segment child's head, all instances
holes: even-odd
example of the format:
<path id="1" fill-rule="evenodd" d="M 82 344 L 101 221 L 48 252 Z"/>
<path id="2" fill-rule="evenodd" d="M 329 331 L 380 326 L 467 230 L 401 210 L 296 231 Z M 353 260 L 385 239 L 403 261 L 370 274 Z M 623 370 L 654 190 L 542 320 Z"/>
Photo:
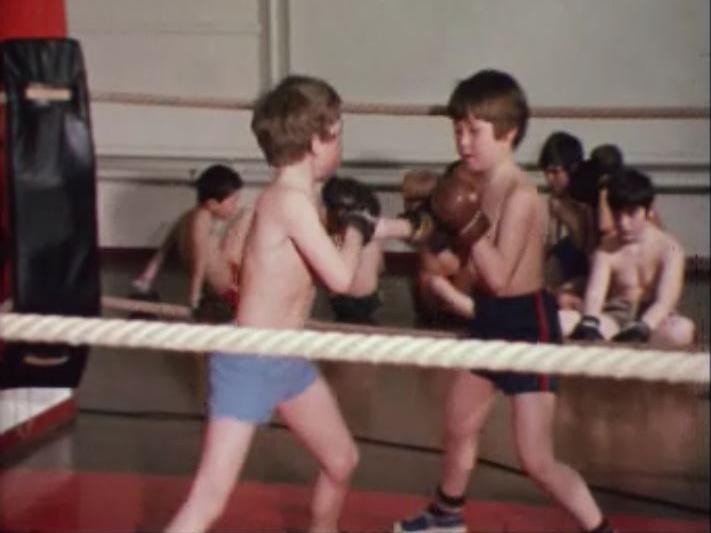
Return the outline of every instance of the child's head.
<path id="1" fill-rule="evenodd" d="M 492 124 L 495 139 L 500 140 L 511 133 L 511 145 L 514 149 L 524 137 L 530 112 L 524 91 L 513 77 L 506 73 L 494 70 L 483 70 L 460 82 L 451 95 L 447 107 L 447 114 L 456 123 L 474 118 Z"/>
<path id="2" fill-rule="evenodd" d="M 402 180 L 402 194 L 404 207 L 405 211 L 415 210 L 423 206 L 427 201 L 439 178 L 438 174 L 433 171 L 425 169 L 414 169 L 405 173 Z"/>
<path id="3" fill-rule="evenodd" d="M 553 195 L 559 196 L 565 192 L 569 184 L 572 175 L 583 160 L 583 147 L 579 139 L 571 134 L 561 131 L 553 132 L 546 140 L 539 155 L 539 166 L 542 170 Z"/>
<path id="4" fill-rule="evenodd" d="M 200 174 L 195 183 L 197 191 L 197 200 L 199 204 L 209 209 L 216 217 L 227 218 L 233 213 L 238 197 L 238 191 L 243 187 L 243 182 L 239 174 L 231 168 L 224 165 L 217 164 L 209 167 Z"/>
<path id="5" fill-rule="evenodd" d="M 336 167 L 340 161 L 340 134 L 341 100 L 337 92 L 329 84 L 322 80 L 304 76 L 289 76 L 283 80 L 274 88 L 262 96 L 255 105 L 251 128 L 269 164 L 275 167 L 282 167 L 299 162 L 308 154 L 317 150 L 324 160 L 322 165 Z M 330 174 L 333 169 L 324 169 L 324 175 Z M 321 154 L 323 147 L 329 153 Z"/>
<path id="6" fill-rule="evenodd" d="M 602 171 L 611 176 L 613 174 L 622 169 L 624 165 L 624 159 L 621 151 L 615 144 L 604 144 L 596 147 L 590 152 L 590 159 L 596 161 L 599 165 Z"/>
<path id="7" fill-rule="evenodd" d="M 654 188 L 650 178 L 646 175 L 634 169 L 626 168 L 611 177 L 607 187 L 609 192 L 607 198 L 610 206 L 618 233 L 623 240 L 635 240 L 645 225 L 655 196 Z"/>

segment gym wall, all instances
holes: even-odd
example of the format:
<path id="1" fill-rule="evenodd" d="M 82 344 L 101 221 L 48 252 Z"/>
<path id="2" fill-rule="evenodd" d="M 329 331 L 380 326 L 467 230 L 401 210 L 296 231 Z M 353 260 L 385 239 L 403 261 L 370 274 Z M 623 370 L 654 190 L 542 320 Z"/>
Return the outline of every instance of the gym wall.
<path id="1" fill-rule="evenodd" d="M 597 0 L 540 0 L 536 2 L 469 0 L 291 0 L 168 0 L 111 2 L 107 0 L 65 0 L 69 33 L 83 42 L 92 92 L 98 94 L 113 91 L 162 94 L 188 97 L 251 98 L 287 72 L 308 73 L 329 79 L 348 101 L 402 104 L 442 104 L 458 79 L 482 68 L 492 67 L 511 71 L 526 89 L 532 106 L 616 107 L 620 106 L 709 107 L 709 3 L 705 0 Z M 155 246 L 170 221 L 193 201 L 192 191 L 180 186 L 209 161 L 232 161 L 252 186 L 246 195 L 253 196 L 269 176 L 249 129 L 249 112 L 95 103 L 92 109 L 100 172 L 100 241 L 104 247 Z M 629 162 L 650 173 L 660 190 L 659 209 L 670 230 L 678 235 L 691 255 L 709 257 L 709 118 L 636 120 L 534 119 L 516 157 L 522 164 L 533 165 L 545 136 L 559 128 L 579 134 L 588 150 L 603 141 L 620 144 Z M 449 121 L 440 117 L 348 116 L 345 129 L 344 171 L 390 190 L 397 185 L 402 169 L 421 164 L 441 164 L 454 158 Z M 399 210 L 398 196 L 384 193 L 386 213 Z"/>

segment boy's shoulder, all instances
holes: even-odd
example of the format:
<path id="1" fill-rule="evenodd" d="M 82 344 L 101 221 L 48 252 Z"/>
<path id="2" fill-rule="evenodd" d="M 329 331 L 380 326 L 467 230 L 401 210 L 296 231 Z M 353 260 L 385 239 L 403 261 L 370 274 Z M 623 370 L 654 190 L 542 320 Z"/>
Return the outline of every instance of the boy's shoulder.
<path id="1" fill-rule="evenodd" d="M 653 242 L 655 242 L 660 250 L 661 253 L 676 255 L 685 255 L 684 249 L 680 241 L 671 233 L 667 230 L 660 228 L 654 224 L 650 224 L 650 229 L 652 233 Z"/>
<path id="2" fill-rule="evenodd" d="M 297 187 L 293 187 L 286 184 L 275 181 L 268 185 L 261 193 L 253 209 L 262 216 L 273 216 L 280 215 L 289 217 L 291 215 L 298 217 L 306 211 L 316 209 L 316 203 L 315 198 L 306 191 Z"/>
<path id="3" fill-rule="evenodd" d="M 515 206 L 520 207 L 524 205 L 529 205 L 538 209 L 539 205 L 539 196 L 537 186 L 529 177 L 523 168 L 512 162 L 505 174 L 501 176 L 502 185 L 504 189 L 504 200 L 508 207 Z"/>

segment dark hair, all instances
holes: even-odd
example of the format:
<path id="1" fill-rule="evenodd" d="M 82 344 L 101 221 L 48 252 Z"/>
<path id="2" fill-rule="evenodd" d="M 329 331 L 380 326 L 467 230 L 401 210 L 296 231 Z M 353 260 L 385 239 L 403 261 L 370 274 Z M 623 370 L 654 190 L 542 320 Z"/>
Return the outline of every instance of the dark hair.
<path id="1" fill-rule="evenodd" d="M 604 144 L 596 147 L 590 152 L 590 159 L 597 161 L 603 171 L 608 174 L 612 174 L 617 172 L 623 168 L 624 164 L 624 158 L 621 150 L 615 144 Z"/>
<path id="2" fill-rule="evenodd" d="M 199 203 L 203 203 L 211 199 L 221 201 L 228 197 L 243 186 L 243 182 L 239 174 L 231 168 L 220 164 L 216 164 L 207 168 L 200 174 L 195 183 L 197 191 L 197 198 Z"/>
<path id="3" fill-rule="evenodd" d="M 326 82 L 316 78 L 295 75 L 286 77 L 274 88 L 262 96 L 256 103 L 251 123 L 251 128 L 269 164 L 276 167 L 288 165 L 300 161 L 311 149 L 311 143 L 314 135 L 318 135 L 323 141 L 331 139 L 329 128 L 339 120 L 341 100 L 337 92 Z"/>
<path id="4" fill-rule="evenodd" d="M 569 133 L 561 131 L 557 131 L 548 136 L 544 143 L 539 156 L 539 167 L 544 170 L 553 166 L 558 166 L 563 168 L 568 174 L 572 174 L 581 163 L 584 156 L 582 143 L 577 137 Z"/>
<path id="5" fill-rule="evenodd" d="M 494 70 L 482 70 L 459 83 L 451 95 L 447 107 L 447 114 L 451 119 L 456 121 L 464 119 L 472 115 L 478 119 L 493 123 L 495 138 L 499 139 L 512 130 L 517 130 L 512 144 L 515 148 L 524 137 L 530 112 L 524 91 L 513 77 L 506 73 Z"/>
<path id="6" fill-rule="evenodd" d="M 646 175 L 632 168 L 626 168 L 611 177 L 607 186 L 608 192 L 608 201 L 612 211 L 619 211 L 627 208 L 642 207 L 646 210 L 649 209 L 654 199 L 655 194 L 654 187 L 650 178 Z"/>

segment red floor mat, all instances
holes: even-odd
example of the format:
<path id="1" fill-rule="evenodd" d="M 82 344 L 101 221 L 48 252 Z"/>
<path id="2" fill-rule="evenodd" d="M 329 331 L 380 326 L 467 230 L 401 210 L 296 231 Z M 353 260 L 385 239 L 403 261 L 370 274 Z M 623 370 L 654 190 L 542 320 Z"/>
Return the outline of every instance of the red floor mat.
<path id="1" fill-rule="evenodd" d="M 186 477 L 148 475 L 114 472 L 77 472 L 66 470 L 45 470 L 13 469 L 0 472 L 0 531 L 83 532 L 158 531 L 163 527 L 180 504 L 189 487 L 190 479 Z M 244 482 L 238 485 L 227 510 L 214 530 L 221 531 L 265 531 L 304 530 L 308 523 L 309 489 L 301 486 Z M 537 506 L 507 502 L 473 501 L 466 506 L 467 522 L 472 532 L 527 532 L 576 531 L 575 525 L 563 511 L 553 506 Z M 423 497 L 384 493 L 353 491 L 348 498 L 341 525 L 344 532 L 388 531 L 393 521 L 420 509 L 427 502 Z M 612 522 L 621 532 L 709 532 L 708 520 L 686 521 L 626 514 L 612 514 Z"/>

